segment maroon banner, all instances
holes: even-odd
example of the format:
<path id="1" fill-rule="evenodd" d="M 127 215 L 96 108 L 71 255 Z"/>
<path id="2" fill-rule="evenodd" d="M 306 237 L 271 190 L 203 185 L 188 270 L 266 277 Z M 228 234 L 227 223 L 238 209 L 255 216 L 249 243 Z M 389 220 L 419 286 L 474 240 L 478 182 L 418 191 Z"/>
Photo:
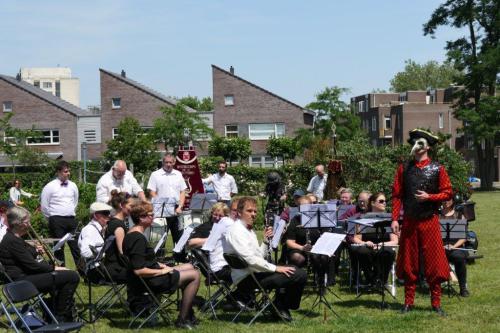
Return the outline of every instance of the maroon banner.
<path id="1" fill-rule="evenodd" d="M 188 188 L 186 192 L 186 199 L 184 205 L 184 210 L 188 210 L 191 198 L 195 193 L 204 193 L 204 188 L 201 176 L 197 158 L 196 153 L 193 147 L 189 147 L 188 151 L 184 149 L 178 151 L 176 160 L 174 168 L 181 172 L 185 180 L 186 184 Z"/>

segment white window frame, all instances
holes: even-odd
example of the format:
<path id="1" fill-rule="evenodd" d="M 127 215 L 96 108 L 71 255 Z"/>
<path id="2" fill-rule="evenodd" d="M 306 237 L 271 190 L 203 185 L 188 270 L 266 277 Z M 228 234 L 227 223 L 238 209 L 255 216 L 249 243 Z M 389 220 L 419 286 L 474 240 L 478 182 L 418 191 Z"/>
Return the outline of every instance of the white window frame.
<path id="1" fill-rule="evenodd" d="M 248 131 L 249 139 L 252 140 L 268 140 L 272 137 L 284 137 L 285 135 L 285 124 L 283 123 L 250 123 L 252 124 L 248 124 Z M 260 130 L 252 129 L 252 126 L 257 126 L 259 125 L 269 125 L 274 126 L 274 130 Z M 282 131 L 277 130 L 280 127 L 282 127 Z M 261 134 L 256 134 L 256 133 L 260 133 Z"/>
<path id="2" fill-rule="evenodd" d="M 112 109 L 121 109 L 121 97 L 114 97 L 113 99 L 112 97 L 111 103 Z M 116 103 L 117 102 L 119 103 Z"/>
<path id="3" fill-rule="evenodd" d="M 389 116 L 384 116 L 384 129 L 386 130 L 391 129 L 392 125 L 391 117 Z M 387 122 L 389 121 L 389 126 L 387 126 Z"/>
<path id="4" fill-rule="evenodd" d="M 42 88 L 45 89 L 52 89 L 53 85 L 51 81 L 45 81 L 43 82 L 42 83 Z"/>
<path id="5" fill-rule="evenodd" d="M 41 130 L 33 130 L 36 132 L 45 132 L 49 132 L 49 135 L 45 136 L 46 135 L 42 136 L 45 138 L 49 138 L 50 142 L 34 143 L 29 143 L 29 138 L 27 138 L 26 143 L 26 145 L 31 146 L 37 146 L 56 145 L 60 145 L 60 133 L 59 129 L 45 129 Z M 58 133 L 57 135 L 53 135 L 56 130 Z M 57 138 L 57 141 L 55 141 L 55 138 Z"/>
<path id="6" fill-rule="evenodd" d="M 284 164 L 282 159 L 278 157 L 274 158 L 270 156 L 266 155 L 257 155 L 255 156 L 250 156 L 249 159 L 249 164 L 251 167 L 266 168 L 275 168 Z M 271 159 L 272 161 L 272 166 L 271 163 Z"/>
<path id="7" fill-rule="evenodd" d="M 372 116 L 372 125 L 371 127 L 372 131 L 376 131 L 377 129 L 377 121 L 376 116 Z"/>
<path id="8" fill-rule="evenodd" d="M 111 135 L 112 139 L 116 139 L 114 138 L 118 137 L 118 128 L 114 128 L 113 126 Z M 141 128 L 146 132 L 142 134 L 144 135 L 147 134 L 149 131 L 153 129 L 153 127 L 151 126 L 141 126 Z"/>
<path id="9" fill-rule="evenodd" d="M 439 113 L 438 118 L 438 127 L 439 129 L 443 129 L 444 127 L 444 117 L 443 113 Z"/>
<path id="10" fill-rule="evenodd" d="M 3 103 L 3 112 L 12 112 L 13 104 L 13 102 L 11 101 L 6 101 L 4 102 Z M 10 107 L 6 107 L 9 105 L 10 103 Z"/>
<path id="11" fill-rule="evenodd" d="M 225 127 L 225 137 L 238 137 L 239 135 L 239 125 L 235 124 L 226 124 Z M 228 130 L 229 125 L 230 126 L 235 126 L 236 128 L 236 130 Z"/>
<path id="12" fill-rule="evenodd" d="M 230 94 L 226 95 L 224 95 L 224 105 L 227 106 L 234 106 L 234 95 Z"/>

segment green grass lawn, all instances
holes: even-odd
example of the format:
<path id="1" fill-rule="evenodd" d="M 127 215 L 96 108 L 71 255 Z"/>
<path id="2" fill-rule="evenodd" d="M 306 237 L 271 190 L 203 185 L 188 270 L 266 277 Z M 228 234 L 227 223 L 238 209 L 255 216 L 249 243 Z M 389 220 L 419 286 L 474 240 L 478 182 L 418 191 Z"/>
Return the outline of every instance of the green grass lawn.
<path id="1" fill-rule="evenodd" d="M 390 308 L 382 312 L 378 307 L 379 295 L 363 295 L 358 299 L 344 287 L 335 286 L 333 290 L 340 298 L 340 300 L 329 294 L 328 298 L 340 318 L 334 316 L 328 312 L 326 322 L 321 308 L 312 316 L 304 317 L 304 311 L 295 311 L 293 315 L 295 320 L 290 326 L 264 317 L 249 329 L 244 323 L 231 324 L 228 315 L 221 314 L 222 320 L 214 320 L 201 317 L 201 323 L 196 330 L 202 332 L 353 332 L 500 332 L 500 223 L 500 192 L 496 192 L 475 193 L 473 199 L 476 203 L 476 220 L 469 225 L 478 235 L 480 252 L 485 257 L 468 266 L 468 281 L 471 297 L 462 298 L 443 296 L 442 305 L 449 316 L 442 318 L 430 312 L 430 297 L 426 294 L 417 293 L 415 311 L 407 315 L 398 314 L 403 300 L 403 289 L 398 287 L 396 300 L 389 298 Z M 117 332 L 126 328 L 128 322 L 123 311 L 115 309 L 110 313 L 116 324 L 111 323 L 107 318 L 100 319 L 94 326 L 86 325 L 82 331 L 109 332 Z M 174 331 L 174 326 L 167 326 L 160 322 L 157 327 L 142 330 L 146 332 L 156 332 L 162 330 Z M 301 308 L 307 311 L 311 306 L 315 295 L 311 295 L 303 301 Z M 82 284 L 79 291 L 82 296 L 87 295 L 87 290 Z M 198 294 L 205 295 L 204 286 Z M 177 314 L 171 313 L 174 318 Z"/>

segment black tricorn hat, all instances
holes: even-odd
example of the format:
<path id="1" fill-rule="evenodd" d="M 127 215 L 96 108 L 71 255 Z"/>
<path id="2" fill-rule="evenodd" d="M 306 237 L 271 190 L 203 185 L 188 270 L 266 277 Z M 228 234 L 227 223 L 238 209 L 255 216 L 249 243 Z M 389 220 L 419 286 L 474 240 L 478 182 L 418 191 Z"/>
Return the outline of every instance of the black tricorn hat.
<path id="1" fill-rule="evenodd" d="M 429 131 L 416 128 L 418 129 L 414 129 L 409 132 L 409 136 L 408 143 L 413 145 L 417 139 L 421 138 L 425 138 L 430 146 L 433 146 L 439 142 L 439 137 Z"/>

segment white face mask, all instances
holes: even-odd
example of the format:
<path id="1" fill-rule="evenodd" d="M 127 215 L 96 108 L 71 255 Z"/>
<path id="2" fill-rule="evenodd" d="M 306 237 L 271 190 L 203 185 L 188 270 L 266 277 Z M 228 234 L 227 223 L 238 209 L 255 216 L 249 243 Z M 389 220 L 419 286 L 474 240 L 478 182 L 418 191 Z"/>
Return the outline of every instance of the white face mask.
<path id="1" fill-rule="evenodd" d="M 416 140 L 414 145 L 411 150 L 410 155 L 413 155 L 418 151 L 429 147 L 427 140 L 424 138 L 420 138 Z"/>

